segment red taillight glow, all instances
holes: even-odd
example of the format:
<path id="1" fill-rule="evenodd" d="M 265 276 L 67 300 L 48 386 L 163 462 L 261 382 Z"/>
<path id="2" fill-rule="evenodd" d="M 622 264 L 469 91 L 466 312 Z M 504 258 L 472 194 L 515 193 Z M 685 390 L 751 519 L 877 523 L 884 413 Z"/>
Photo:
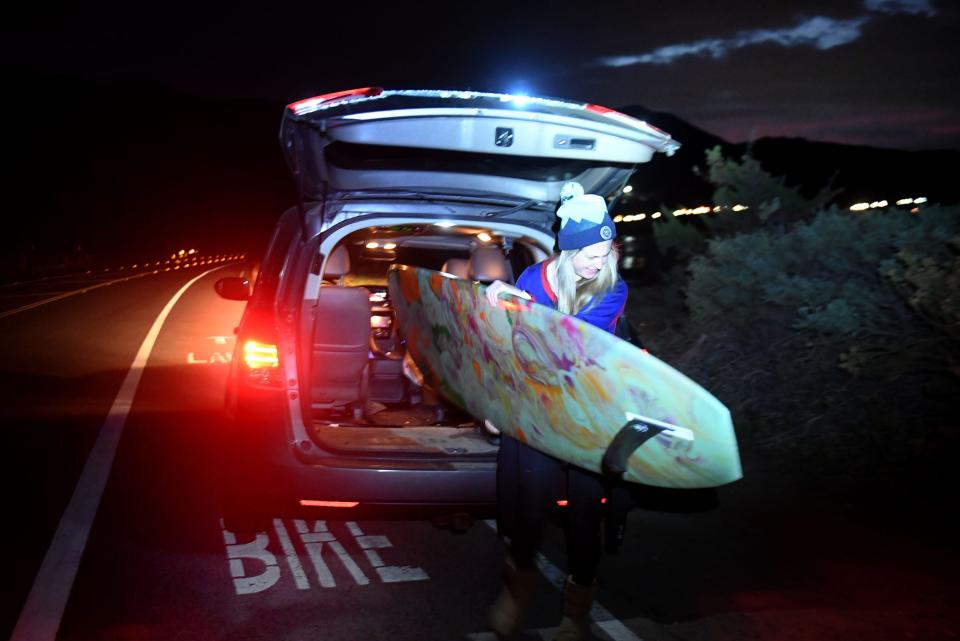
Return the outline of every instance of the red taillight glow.
<path id="1" fill-rule="evenodd" d="M 353 508 L 360 504 L 356 501 L 336 501 L 314 500 L 301 499 L 299 502 L 301 506 L 308 507 L 348 508 Z"/>
<path id="2" fill-rule="evenodd" d="M 248 368 L 252 369 L 275 368 L 279 368 L 278 350 L 276 344 L 265 343 L 254 340 L 248 340 L 244 342 L 243 351 L 243 358 L 244 362 Z"/>
<path id="3" fill-rule="evenodd" d="M 246 382 L 258 387 L 276 388 L 283 386 L 279 358 L 279 346 L 278 335 L 272 310 L 253 308 L 247 310 L 238 330 L 238 347 L 240 346 L 241 355 L 238 361 Z"/>
<path id="4" fill-rule="evenodd" d="M 570 501 L 563 499 L 559 500 L 557 500 L 556 503 L 559 507 L 567 507 Z M 605 504 L 607 501 L 606 497 L 601 498 L 601 504 Z"/>
<path id="5" fill-rule="evenodd" d="M 317 108 L 322 104 L 349 97 L 371 97 L 380 95 L 384 90 L 380 87 L 365 87 L 354 89 L 329 93 L 297 101 L 288 105 L 288 109 L 299 115 Z"/>
<path id="6" fill-rule="evenodd" d="M 616 119 L 623 121 L 627 124 L 634 126 L 641 123 L 653 130 L 665 136 L 670 136 L 663 131 L 647 122 L 641 120 L 610 108 L 594 104 L 587 104 L 585 108 L 589 111 Z"/>
<path id="7" fill-rule="evenodd" d="M 602 114 L 619 113 L 614 110 L 610 108 L 595 104 L 588 104 L 586 107 L 587 110 Z"/>

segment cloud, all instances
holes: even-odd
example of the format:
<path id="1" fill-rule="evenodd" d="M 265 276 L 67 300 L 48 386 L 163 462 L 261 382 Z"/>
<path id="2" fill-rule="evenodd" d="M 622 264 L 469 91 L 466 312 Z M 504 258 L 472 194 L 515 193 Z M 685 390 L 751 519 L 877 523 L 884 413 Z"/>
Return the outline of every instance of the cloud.
<path id="1" fill-rule="evenodd" d="M 895 14 L 905 13 L 911 15 L 924 15 L 930 18 L 938 13 L 932 6 L 930 0 L 865 0 L 864 6 L 867 10 L 884 13 Z"/>
<path id="2" fill-rule="evenodd" d="M 750 46 L 768 43 L 789 47 L 805 45 L 824 50 L 849 43 L 860 37 L 862 25 L 869 21 L 869 17 L 864 16 L 846 20 L 837 20 L 826 17 L 818 16 L 809 19 L 793 27 L 780 29 L 761 29 L 738 32 L 735 36 L 728 38 L 715 38 L 665 46 L 643 54 L 629 56 L 607 57 L 600 59 L 601 64 L 613 67 L 618 67 L 642 64 L 670 64 L 678 58 L 693 55 L 708 55 L 713 58 L 721 58 L 730 51 Z"/>
<path id="3" fill-rule="evenodd" d="M 853 42 L 860 37 L 862 27 L 873 18 L 868 14 L 849 19 L 841 20 L 823 16 L 812 17 L 792 27 L 773 29 L 761 29 L 740 31 L 732 37 L 703 39 L 691 42 L 668 45 L 642 54 L 599 58 L 599 63 L 604 66 L 620 67 L 644 64 L 664 65 L 686 56 L 705 55 L 718 60 L 732 50 L 769 43 L 785 47 L 810 46 L 820 50 L 826 50 Z M 929 17 L 938 14 L 929 0 L 864 0 L 864 7 L 867 11 L 891 14 L 923 15 Z"/>

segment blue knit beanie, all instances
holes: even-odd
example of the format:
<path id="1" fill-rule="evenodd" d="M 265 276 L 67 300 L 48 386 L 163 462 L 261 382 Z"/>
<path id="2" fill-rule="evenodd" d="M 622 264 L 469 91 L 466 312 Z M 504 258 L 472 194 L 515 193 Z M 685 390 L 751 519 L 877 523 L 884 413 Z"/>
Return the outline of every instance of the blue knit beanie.
<path id="1" fill-rule="evenodd" d="M 607 211 L 606 201 L 600 196 L 593 194 L 584 194 L 583 186 L 576 182 L 567 182 L 562 187 L 560 197 L 561 205 L 556 214 L 562 220 L 558 236 L 558 245 L 561 250 L 571 250 L 580 249 L 601 242 L 613 239 L 617 236 L 616 229 Z"/>

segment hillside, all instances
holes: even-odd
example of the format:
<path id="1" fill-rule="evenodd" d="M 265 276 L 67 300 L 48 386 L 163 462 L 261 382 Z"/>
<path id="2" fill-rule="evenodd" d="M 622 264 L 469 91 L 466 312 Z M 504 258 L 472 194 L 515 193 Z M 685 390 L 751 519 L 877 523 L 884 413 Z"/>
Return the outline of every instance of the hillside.
<path id="1" fill-rule="evenodd" d="M 773 176 L 785 176 L 788 185 L 802 185 L 809 194 L 833 180 L 833 185 L 843 190 L 836 200 L 843 207 L 856 202 L 926 196 L 930 201 L 951 204 L 960 201 L 960 182 L 950 175 L 948 168 L 960 166 L 960 150 L 914 151 L 819 142 L 796 138 L 762 138 L 752 143 L 731 143 L 692 125 L 670 114 L 651 111 L 641 106 L 630 106 L 619 109 L 624 113 L 644 120 L 669 133 L 684 146 L 671 158 L 659 154 L 647 165 L 641 167 L 631 182 L 637 203 L 644 201 L 655 207 L 663 203 L 670 207 L 704 204 L 711 201 L 713 188 L 693 171 L 694 166 L 703 167 L 706 149 L 719 145 L 727 157 L 739 158 L 749 150 Z"/>

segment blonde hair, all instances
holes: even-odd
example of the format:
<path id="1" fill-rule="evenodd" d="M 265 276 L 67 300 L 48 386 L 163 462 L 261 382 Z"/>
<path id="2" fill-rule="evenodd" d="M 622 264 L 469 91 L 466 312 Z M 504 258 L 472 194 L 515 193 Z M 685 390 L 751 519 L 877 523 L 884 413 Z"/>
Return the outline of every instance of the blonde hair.
<path id="1" fill-rule="evenodd" d="M 613 243 L 607 261 L 595 277 L 591 279 L 578 279 L 573 266 L 573 258 L 583 249 L 567 250 L 561 251 L 557 259 L 557 270 L 556 274 L 557 286 L 557 307 L 559 311 L 570 314 L 575 314 L 582 310 L 594 298 L 614 289 L 619 278 L 618 273 L 619 248 Z"/>

